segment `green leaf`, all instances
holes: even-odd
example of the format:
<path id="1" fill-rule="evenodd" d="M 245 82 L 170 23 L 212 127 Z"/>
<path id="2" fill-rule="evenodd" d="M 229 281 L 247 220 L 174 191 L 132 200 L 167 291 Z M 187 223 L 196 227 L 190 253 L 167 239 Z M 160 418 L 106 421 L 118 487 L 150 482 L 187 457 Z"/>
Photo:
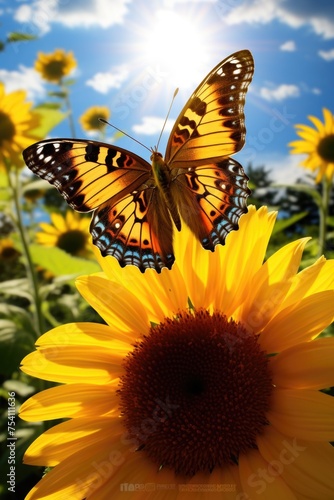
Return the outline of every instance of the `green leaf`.
<path id="1" fill-rule="evenodd" d="M 66 98 L 67 94 L 66 92 L 56 91 L 49 91 L 47 94 L 48 96 L 53 97 L 58 97 L 63 99 Z"/>
<path id="2" fill-rule="evenodd" d="M 7 204 L 11 197 L 11 191 L 9 188 L 8 181 L 8 177 L 4 172 L 0 172 L 0 201 L 5 201 Z"/>
<path id="3" fill-rule="evenodd" d="M 334 216 L 328 216 L 327 219 L 327 224 L 332 227 L 334 227 Z"/>
<path id="4" fill-rule="evenodd" d="M 38 38 L 36 35 L 29 34 L 25 33 L 16 32 L 12 32 L 7 35 L 7 41 L 9 42 L 28 41 L 34 40 Z"/>
<path id="5" fill-rule="evenodd" d="M 66 118 L 67 114 L 62 112 L 57 109 L 53 109 L 48 106 L 41 105 L 34 108 L 34 109 L 40 116 L 40 122 L 38 126 L 34 129 L 31 132 L 35 135 L 42 137 L 47 136 L 52 129 L 60 123 Z"/>
<path id="6" fill-rule="evenodd" d="M 307 212 L 303 212 L 298 214 L 297 214 L 287 219 L 280 219 L 276 221 L 272 234 L 276 234 L 284 230 L 290 226 L 294 224 L 303 218 L 308 214 Z"/>
<path id="7" fill-rule="evenodd" d="M 85 274 L 89 274 L 102 271 L 97 262 L 94 261 L 72 256 L 64 251 L 56 247 L 46 247 L 35 244 L 31 244 L 30 249 L 31 255 L 34 263 L 53 273 L 56 276 L 64 276 L 68 275 L 68 280 L 71 281 L 76 277 Z"/>
<path id="8" fill-rule="evenodd" d="M 12 304 L 8 304 L 4 302 L 0 304 L 0 314 L 9 318 L 9 317 L 14 318 L 14 317 L 17 319 L 21 317 L 26 322 L 31 322 L 31 316 L 29 312 L 26 308 L 23 308 Z"/>
<path id="9" fill-rule="evenodd" d="M 13 391 L 17 394 L 25 398 L 26 398 L 34 392 L 35 392 L 35 388 L 31 385 L 26 384 L 26 383 L 19 380 L 15 380 L 11 379 L 12 380 L 7 380 L 3 383 L 3 387 L 9 392 Z"/>
<path id="10" fill-rule="evenodd" d="M 29 284 L 26 278 L 16 279 L 0 282 L 0 292 L 7 295 L 23 297 L 31 301 L 32 299 L 32 295 L 29 289 Z"/>
<path id="11" fill-rule="evenodd" d="M 62 81 L 63 85 L 70 86 L 75 84 L 77 80 L 73 78 L 70 78 Z"/>
<path id="12" fill-rule="evenodd" d="M 1 331 L 0 340 L 2 342 L 12 340 L 17 332 L 17 326 L 13 321 L 5 319 L 0 319 L 0 333 Z"/>
<path id="13" fill-rule="evenodd" d="M 45 109 L 49 109 L 53 110 L 54 109 L 58 110 L 61 108 L 62 104 L 58 102 L 52 101 L 48 101 L 50 102 L 43 102 L 43 104 L 39 105 L 40 106 L 41 106 Z M 34 108 L 38 110 L 39 108 L 38 106 Z M 63 113 L 65 114 L 65 118 L 68 114 L 68 113 Z"/>

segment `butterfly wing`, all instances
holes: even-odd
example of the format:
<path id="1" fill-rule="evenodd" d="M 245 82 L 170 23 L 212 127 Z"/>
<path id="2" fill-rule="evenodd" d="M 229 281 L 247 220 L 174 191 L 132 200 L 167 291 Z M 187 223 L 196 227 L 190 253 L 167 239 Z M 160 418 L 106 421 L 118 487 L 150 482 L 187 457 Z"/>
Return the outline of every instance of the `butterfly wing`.
<path id="1" fill-rule="evenodd" d="M 129 264 L 136 265 L 142 273 L 147 268 L 154 268 L 159 274 L 163 267 L 171 268 L 175 259 L 172 246 L 173 228 L 171 218 L 159 190 L 155 188 L 146 187 L 120 199 L 116 196 L 112 198 L 95 211 L 91 223 L 91 231 L 93 242 L 100 250 L 103 256 L 110 255 L 116 257 L 122 267 Z"/>
<path id="2" fill-rule="evenodd" d="M 71 207 L 80 212 L 88 212 L 94 210 L 90 228 L 94 244 L 97 245 L 103 255 L 114 255 L 121 265 L 134 264 L 143 272 L 152 266 L 159 273 L 163 267 L 171 268 L 174 261 L 172 241 L 173 227 L 169 213 L 152 176 L 151 165 L 137 155 L 117 147 L 93 141 L 62 139 L 54 139 L 39 142 L 27 148 L 23 153 L 26 164 L 35 173 L 55 186 Z"/>
<path id="3" fill-rule="evenodd" d="M 71 207 L 80 212 L 89 212 L 100 206 L 117 193 L 118 200 L 135 190 L 149 179 L 151 175 L 151 165 L 138 156 L 120 148 L 110 145 L 94 141 L 63 139 L 53 139 L 39 142 L 28 147 L 23 153 L 24 160 L 30 170 L 56 187 Z"/>
<path id="4" fill-rule="evenodd" d="M 245 95 L 254 71 L 254 62 L 251 53 L 246 49 L 233 54 L 225 59 L 213 69 L 196 89 L 182 110 L 172 130 L 166 149 L 165 159 L 171 168 L 186 168 L 216 162 L 239 151 L 244 144 L 246 131 L 245 127 L 244 112 Z"/>
<path id="5" fill-rule="evenodd" d="M 204 248 L 213 251 L 217 243 L 224 244 L 227 235 L 233 230 L 238 229 L 238 222 L 241 215 L 247 212 L 247 198 L 250 192 L 247 186 L 248 179 L 241 165 L 231 158 L 227 158 L 218 163 L 190 168 L 176 177 L 173 183 L 173 194 L 177 202 L 180 214 L 185 222 L 199 240 Z"/>
<path id="6" fill-rule="evenodd" d="M 248 179 L 241 165 L 228 157 L 241 149 L 245 141 L 245 129 L 244 106 L 246 93 L 254 72 L 254 60 L 249 50 L 242 50 L 226 58 L 212 70 L 194 92 L 182 110 L 173 128 L 166 148 L 166 161 L 171 171 L 172 183 L 171 188 L 181 216 L 201 243 L 204 248 L 211 250 L 219 243 L 224 244 L 227 235 L 233 230 L 237 229 L 240 216 L 247 211 L 246 201 L 250 192 L 247 186 Z"/>

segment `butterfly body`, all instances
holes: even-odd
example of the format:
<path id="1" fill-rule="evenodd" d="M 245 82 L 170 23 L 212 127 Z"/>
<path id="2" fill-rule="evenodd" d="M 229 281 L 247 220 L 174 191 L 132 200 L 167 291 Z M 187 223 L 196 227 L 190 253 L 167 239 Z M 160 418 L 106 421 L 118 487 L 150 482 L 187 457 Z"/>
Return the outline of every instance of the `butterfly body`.
<path id="1" fill-rule="evenodd" d="M 180 232 L 181 229 L 181 222 L 179 213 L 176 205 L 175 200 L 172 195 L 170 188 L 173 180 L 171 171 L 167 164 L 160 153 L 154 150 L 151 157 L 152 165 L 152 170 L 154 177 L 156 187 L 160 190 L 163 199 L 169 211 L 173 221 L 176 227 Z"/>
<path id="2" fill-rule="evenodd" d="M 156 149 L 152 149 L 151 164 L 137 155 L 116 146 L 90 140 L 62 139 L 45 140 L 28 147 L 23 153 L 27 166 L 35 173 L 55 186 L 73 209 L 82 212 L 94 211 L 90 228 L 94 244 L 100 249 L 103 256 L 112 255 L 117 259 L 122 267 L 131 264 L 136 266 L 143 272 L 148 268 L 153 268 L 159 273 L 163 267 L 171 268 L 175 259 L 173 249 L 173 226 L 181 231 L 181 220 L 187 224 L 205 249 L 213 251 L 217 244 L 223 244 L 230 231 L 237 229 L 240 216 L 247 211 L 246 201 L 250 192 L 247 186 L 248 179 L 241 165 L 229 157 L 243 146 L 245 138 L 245 129 L 243 109 L 246 91 L 251 80 L 254 68 L 253 58 L 247 49 L 231 55 L 214 68 L 193 93 L 181 112 L 171 132 L 164 158 Z"/>

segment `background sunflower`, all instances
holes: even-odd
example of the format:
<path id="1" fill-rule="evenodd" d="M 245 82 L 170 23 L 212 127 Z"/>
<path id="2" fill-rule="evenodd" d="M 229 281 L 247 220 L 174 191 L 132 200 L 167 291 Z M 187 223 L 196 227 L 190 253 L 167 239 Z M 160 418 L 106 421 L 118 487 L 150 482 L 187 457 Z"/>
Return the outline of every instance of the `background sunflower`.
<path id="1" fill-rule="evenodd" d="M 325 175 L 330 182 L 333 178 L 334 172 L 334 116 L 329 109 L 323 108 L 323 115 L 324 119 L 323 123 L 319 118 L 310 115 L 308 117 L 314 126 L 314 128 L 306 125 L 300 124 L 295 125 L 298 134 L 303 140 L 291 141 L 289 145 L 292 149 L 290 154 L 306 154 L 307 158 L 301 163 L 305 168 L 317 173 L 316 182 L 320 182 Z"/>
<path id="2" fill-rule="evenodd" d="M 36 233 L 36 241 L 41 245 L 59 248 L 74 256 L 86 256 L 91 255 L 90 237 L 89 230 L 90 219 L 86 217 L 81 216 L 73 211 L 68 210 L 64 216 L 58 213 L 51 213 L 51 224 L 43 222 L 39 224 L 41 231 Z"/>

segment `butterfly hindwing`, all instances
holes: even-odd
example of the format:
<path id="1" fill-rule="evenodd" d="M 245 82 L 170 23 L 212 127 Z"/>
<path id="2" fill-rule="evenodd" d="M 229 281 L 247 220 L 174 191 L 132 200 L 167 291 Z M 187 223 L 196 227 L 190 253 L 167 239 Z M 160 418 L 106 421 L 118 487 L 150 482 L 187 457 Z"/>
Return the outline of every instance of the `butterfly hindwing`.
<path id="1" fill-rule="evenodd" d="M 241 215 L 247 212 L 247 198 L 250 192 L 247 186 L 248 179 L 241 165 L 231 158 L 227 158 L 219 163 L 195 167 L 181 174 L 175 179 L 173 192 L 178 204 L 179 211 L 183 219 L 201 243 L 204 248 L 213 251 L 217 244 L 224 244 L 227 235 L 233 230 L 238 229 L 238 222 Z"/>
<path id="2" fill-rule="evenodd" d="M 199 165 L 218 161 L 233 154 L 241 149 L 245 141 L 245 133 L 244 106 L 247 89 L 251 81 L 254 69 L 254 62 L 251 53 L 247 50 L 242 50 L 225 59 L 213 69 L 193 93 L 181 112 L 173 128 L 167 145 L 165 159 L 171 167 L 188 168 L 191 161 L 192 165 Z"/>
<path id="3" fill-rule="evenodd" d="M 40 142 L 27 148 L 23 154 L 27 166 L 35 173 L 55 186 L 71 207 L 80 212 L 88 212 L 93 210 L 104 203 L 115 194 L 120 198 L 136 189 L 151 176 L 151 167 L 146 161 L 136 155 L 110 145 L 93 141 L 65 139 L 54 139 Z"/>
<path id="4" fill-rule="evenodd" d="M 92 219 L 90 228 L 94 244 L 100 249 L 102 256 L 111 255 L 117 259 L 122 267 L 131 264 L 136 266 L 143 272 L 148 268 L 154 268 L 160 273 L 162 268 L 166 267 L 170 269 L 175 260 L 173 252 L 173 228 L 171 218 L 158 190 L 146 187 L 118 200 L 114 197 L 95 211 Z"/>

